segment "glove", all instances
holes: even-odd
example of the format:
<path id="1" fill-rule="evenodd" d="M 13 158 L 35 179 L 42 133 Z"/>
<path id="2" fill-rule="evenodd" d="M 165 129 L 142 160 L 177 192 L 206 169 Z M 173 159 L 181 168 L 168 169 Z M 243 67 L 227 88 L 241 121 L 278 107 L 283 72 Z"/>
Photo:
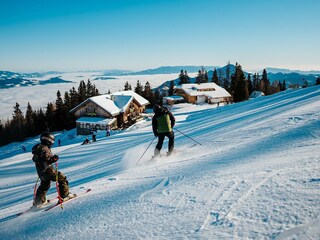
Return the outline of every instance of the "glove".
<path id="1" fill-rule="evenodd" d="M 58 161 L 59 157 L 56 155 L 55 154 L 52 158 L 53 162 L 54 162 Z"/>
<path id="2" fill-rule="evenodd" d="M 51 167 L 49 167 L 45 170 L 45 174 L 49 176 L 55 175 L 56 174 L 55 170 Z"/>

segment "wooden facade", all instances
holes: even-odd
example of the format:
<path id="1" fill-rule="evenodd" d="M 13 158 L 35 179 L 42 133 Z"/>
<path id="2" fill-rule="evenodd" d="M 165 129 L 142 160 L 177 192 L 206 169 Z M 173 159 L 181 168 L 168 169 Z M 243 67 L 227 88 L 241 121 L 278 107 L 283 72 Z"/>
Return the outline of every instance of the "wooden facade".
<path id="1" fill-rule="evenodd" d="M 145 110 L 145 108 L 138 103 L 134 98 L 133 100 L 130 104 L 125 110 L 125 111 L 119 114 L 117 118 L 118 126 L 120 128 L 124 128 L 129 126 L 136 122 L 137 120 L 141 118 L 141 112 L 142 114 Z"/>
<path id="2" fill-rule="evenodd" d="M 100 106 L 93 102 L 89 99 L 87 103 L 82 106 L 79 107 L 74 113 L 75 117 L 78 118 L 82 117 L 83 116 L 99 117 L 112 118 L 113 116 L 108 112 L 101 108 Z"/>
<path id="3" fill-rule="evenodd" d="M 208 92 L 212 92 L 216 90 L 215 88 L 211 87 L 209 88 L 196 89 L 196 93 L 197 92 L 200 94 L 193 95 L 189 94 L 181 88 L 177 88 L 174 90 L 174 94 L 180 96 L 182 96 L 185 100 L 186 102 L 194 104 L 204 102 L 206 102 L 210 104 L 216 104 L 223 103 L 228 104 L 233 102 L 233 98 L 231 96 L 217 97 L 213 97 L 208 94 L 205 93 Z"/>
<path id="4" fill-rule="evenodd" d="M 112 114 L 98 104 L 93 101 L 90 98 L 80 104 L 75 108 L 71 111 L 77 119 L 76 123 L 77 131 L 77 135 L 87 135 L 91 133 L 92 129 L 102 130 L 113 129 L 120 129 L 125 128 L 131 125 L 143 116 L 141 115 L 145 110 L 145 106 L 141 105 L 135 98 L 131 98 L 130 102 L 129 102 L 125 109 L 121 109 L 117 112 Z"/>
<path id="5" fill-rule="evenodd" d="M 186 92 L 181 89 L 175 89 L 174 92 L 175 95 L 182 96 L 185 100 L 187 103 L 191 103 L 193 104 L 197 103 L 197 96 L 191 96 L 186 93 Z"/>

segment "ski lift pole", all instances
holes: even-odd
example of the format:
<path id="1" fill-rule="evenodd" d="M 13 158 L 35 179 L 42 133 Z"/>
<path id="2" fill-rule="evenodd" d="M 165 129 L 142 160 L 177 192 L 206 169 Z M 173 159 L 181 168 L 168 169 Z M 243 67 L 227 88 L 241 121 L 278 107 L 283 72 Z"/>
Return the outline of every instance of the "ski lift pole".
<path id="1" fill-rule="evenodd" d="M 58 195 L 58 199 L 60 204 L 61 209 L 63 209 L 63 205 L 62 202 L 63 202 L 61 197 L 60 192 L 58 181 L 58 164 L 59 163 L 55 162 L 56 170 L 56 187 Z"/>
<path id="2" fill-rule="evenodd" d="M 136 165 L 137 166 L 140 161 L 148 149 L 156 138 L 157 137 L 154 137 L 144 152 L 137 162 Z"/>
<path id="3" fill-rule="evenodd" d="M 189 136 L 186 134 L 182 132 L 176 128 L 173 128 L 183 135 L 189 138 L 193 141 L 202 146 L 202 144 Z"/>

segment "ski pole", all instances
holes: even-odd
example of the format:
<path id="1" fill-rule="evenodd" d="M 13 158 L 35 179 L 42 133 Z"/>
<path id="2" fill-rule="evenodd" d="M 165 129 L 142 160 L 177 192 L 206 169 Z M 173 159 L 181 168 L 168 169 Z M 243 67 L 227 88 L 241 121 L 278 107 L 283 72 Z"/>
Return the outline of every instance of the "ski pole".
<path id="1" fill-rule="evenodd" d="M 60 192 L 58 181 L 58 164 L 59 163 L 55 162 L 56 170 L 56 187 L 58 195 L 58 201 L 59 199 L 61 209 L 63 209 L 63 206 L 62 202 L 63 202 L 61 197 Z"/>
<path id="2" fill-rule="evenodd" d="M 35 205 L 36 199 L 36 195 L 38 182 L 40 178 L 38 177 L 34 187 L 34 195 L 33 202 Z"/>
<path id="3" fill-rule="evenodd" d="M 146 149 L 142 155 L 137 162 L 136 165 L 137 166 L 140 161 L 148 149 L 151 145 L 155 139 L 157 137 L 154 137 L 147 148 Z"/>
<path id="4" fill-rule="evenodd" d="M 202 144 L 189 136 L 182 132 L 176 128 L 173 128 L 176 130 L 180 133 L 189 138 L 195 142 L 200 145 L 202 145 Z"/>

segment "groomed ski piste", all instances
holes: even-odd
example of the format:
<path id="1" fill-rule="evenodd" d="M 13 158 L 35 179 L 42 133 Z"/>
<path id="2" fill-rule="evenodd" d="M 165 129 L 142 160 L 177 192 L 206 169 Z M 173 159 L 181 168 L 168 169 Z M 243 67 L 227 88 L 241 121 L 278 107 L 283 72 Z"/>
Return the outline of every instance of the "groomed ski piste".
<path id="1" fill-rule="evenodd" d="M 32 203 L 34 185 L 37 178 L 30 150 L 33 144 L 38 143 L 38 138 L 30 139 L 23 143 L 27 148 L 27 152 L 22 154 L 21 143 L 11 144 L 0 148 L 0 238 L 5 239 L 197 239 L 320 239 L 320 86 L 288 91 L 243 102 L 220 107 L 205 105 L 179 104 L 171 108 L 177 120 L 175 135 L 175 149 L 180 150 L 172 156 L 160 158 L 150 161 L 156 143 L 156 139 L 138 164 L 135 165 L 154 137 L 151 128 L 151 118 L 141 121 L 126 131 L 114 133 L 109 137 L 105 137 L 105 132 L 99 132 L 96 143 L 81 146 L 84 136 L 72 137 L 76 134 L 74 130 L 63 133 L 55 133 L 62 141 L 62 147 L 54 145 L 52 152 L 59 155 L 59 168 L 68 178 L 72 192 L 76 193 L 88 188 L 92 191 L 65 205 L 64 209 L 56 208 L 46 212 L 41 211 L 12 218 L 11 216 L 28 208 Z M 56 196 L 55 184 L 53 182 L 47 198 L 52 198 Z M 202 144 L 191 147 L 195 142 L 178 132 L 177 129 Z M 167 139 L 161 152 L 167 151 Z"/>

